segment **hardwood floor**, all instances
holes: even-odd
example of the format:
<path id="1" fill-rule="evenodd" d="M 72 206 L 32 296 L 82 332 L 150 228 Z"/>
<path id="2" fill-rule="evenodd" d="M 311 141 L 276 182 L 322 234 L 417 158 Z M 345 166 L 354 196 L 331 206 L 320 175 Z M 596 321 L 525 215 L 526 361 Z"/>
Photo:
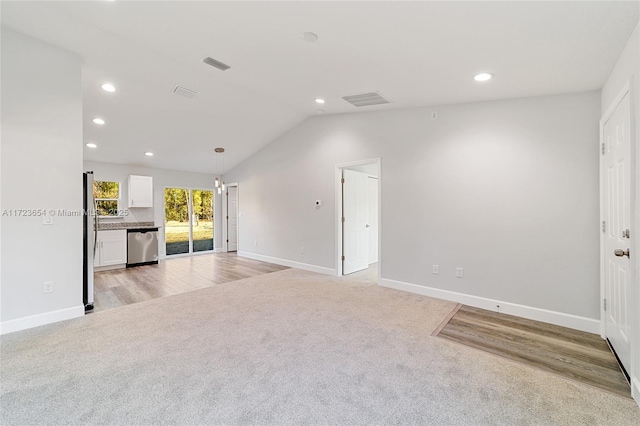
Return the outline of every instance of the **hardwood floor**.
<path id="1" fill-rule="evenodd" d="M 597 335 L 553 325 L 461 305 L 458 310 L 442 328 L 435 331 L 434 335 L 504 357 L 630 398 L 630 388 L 606 342 Z"/>
<path id="2" fill-rule="evenodd" d="M 94 312 L 162 297 L 186 292 L 202 288 L 286 269 L 287 267 L 240 257 L 233 253 L 214 253 L 202 255 L 176 258 L 161 261 L 156 265 L 150 265 L 95 273 L 94 286 L 95 295 Z"/>

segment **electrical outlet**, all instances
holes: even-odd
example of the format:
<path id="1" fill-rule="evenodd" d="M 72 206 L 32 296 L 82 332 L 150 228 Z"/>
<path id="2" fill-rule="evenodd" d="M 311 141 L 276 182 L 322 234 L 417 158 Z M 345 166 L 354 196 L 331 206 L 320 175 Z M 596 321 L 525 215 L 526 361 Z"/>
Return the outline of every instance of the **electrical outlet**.
<path id="1" fill-rule="evenodd" d="M 432 120 L 436 120 L 438 117 L 438 113 L 439 112 L 435 111 L 433 112 L 432 113 Z"/>
<path id="2" fill-rule="evenodd" d="M 305 250 L 305 248 L 303 247 L 300 248 L 300 253 L 303 254 L 304 254 Z"/>
<path id="3" fill-rule="evenodd" d="M 456 270 L 456 277 L 458 278 L 462 278 L 463 276 L 463 268 L 459 267 L 457 267 Z"/>
<path id="4" fill-rule="evenodd" d="M 439 265 L 432 265 L 432 273 L 435 274 L 439 274 Z"/>
<path id="5" fill-rule="evenodd" d="M 53 291 L 53 282 L 51 281 L 49 282 L 44 282 L 43 291 L 45 294 L 48 293 L 52 293 Z"/>

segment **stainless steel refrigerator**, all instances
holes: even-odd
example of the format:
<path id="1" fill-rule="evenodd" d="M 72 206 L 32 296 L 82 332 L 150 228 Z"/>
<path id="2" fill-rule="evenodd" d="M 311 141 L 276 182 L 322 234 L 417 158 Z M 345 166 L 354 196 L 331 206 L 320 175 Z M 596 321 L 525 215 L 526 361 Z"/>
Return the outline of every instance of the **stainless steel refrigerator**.
<path id="1" fill-rule="evenodd" d="M 94 309 L 94 260 L 97 237 L 97 210 L 93 192 L 93 188 L 94 176 L 92 171 L 83 173 L 83 206 L 84 212 L 83 219 L 83 301 L 85 308 L 85 313 Z"/>

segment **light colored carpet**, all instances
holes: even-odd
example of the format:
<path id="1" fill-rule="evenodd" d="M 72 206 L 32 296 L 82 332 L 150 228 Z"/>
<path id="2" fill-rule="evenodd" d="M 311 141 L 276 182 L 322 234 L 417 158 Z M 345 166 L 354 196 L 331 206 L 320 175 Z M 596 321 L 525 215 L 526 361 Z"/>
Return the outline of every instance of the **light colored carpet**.
<path id="1" fill-rule="evenodd" d="M 456 304 L 375 286 L 367 273 L 338 278 L 291 269 L 101 312 L 70 321 L 6 335 L 1 338 L 1 424 L 6 425 L 47 424 L 189 425 L 280 424 L 384 425 L 389 424 L 479 425 L 640 425 L 640 410 L 633 401 L 430 335 Z"/>

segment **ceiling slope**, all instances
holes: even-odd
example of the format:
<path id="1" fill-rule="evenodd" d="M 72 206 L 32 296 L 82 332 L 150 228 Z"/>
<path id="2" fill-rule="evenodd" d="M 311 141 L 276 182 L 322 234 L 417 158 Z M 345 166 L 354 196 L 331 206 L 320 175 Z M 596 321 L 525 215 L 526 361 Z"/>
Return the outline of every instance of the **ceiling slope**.
<path id="1" fill-rule="evenodd" d="M 2 24 L 79 54 L 83 59 L 84 128 L 85 142 L 96 142 L 98 149 L 85 148 L 85 159 L 218 174 L 228 170 L 320 109 L 329 114 L 469 102 L 595 90 L 601 88 L 638 20 L 638 2 L 221 2 L 111 1 L 73 2 L 1 2 Z M 392 103 L 357 108 L 342 100 L 343 96 L 377 91 Z M 176 84 L 199 93 L 192 99 L 171 94 Z M 473 74 L 483 71 L 496 74 L 492 81 L 481 84 L 473 81 Z M 232 67 L 224 72 L 201 62 L 207 56 Z M 214 147 L 226 147 L 224 164 L 215 161 Z M 110 95 L 99 88 L 104 81 L 113 82 L 118 90 Z M 315 42 L 304 41 L 303 32 L 312 31 L 320 38 Z M 99 115 L 107 122 L 99 128 L 90 120 Z M 327 101 L 321 107 L 313 101 L 319 96 Z M 154 157 L 144 157 L 144 151 L 153 151 Z"/>

